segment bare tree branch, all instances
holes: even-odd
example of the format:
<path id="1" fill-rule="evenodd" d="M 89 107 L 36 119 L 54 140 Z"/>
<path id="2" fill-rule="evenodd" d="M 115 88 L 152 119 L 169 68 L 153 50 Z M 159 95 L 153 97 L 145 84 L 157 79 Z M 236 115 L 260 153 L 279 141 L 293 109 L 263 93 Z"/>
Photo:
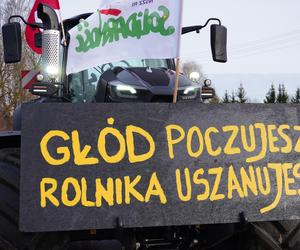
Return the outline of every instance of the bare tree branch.
<path id="1" fill-rule="evenodd" d="M 28 47 L 25 41 L 23 32 L 23 45 L 22 52 L 23 50 L 22 60 L 20 63 L 12 64 L 8 65 L 4 63 L 4 58 L 3 53 L 4 53 L 2 41 L 0 44 L 0 130 L 6 129 L 10 129 L 12 125 L 12 119 L 13 113 L 16 107 L 23 102 L 33 98 L 27 91 L 22 89 L 21 84 L 21 70 L 28 70 L 33 69 L 36 65 L 37 61 L 37 57 Z M 4 25 L 8 20 L 9 16 L 16 14 L 19 14 L 27 18 L 31 6 L 32 0 L 22 0 L 24 1 L 16 0 L 1 1 L 0 6 L 0 26 Z M 2 32 L 0 29 L 0 36 L 2 36 Z M 23 24 L 23 31 L 25 28 Z"/>

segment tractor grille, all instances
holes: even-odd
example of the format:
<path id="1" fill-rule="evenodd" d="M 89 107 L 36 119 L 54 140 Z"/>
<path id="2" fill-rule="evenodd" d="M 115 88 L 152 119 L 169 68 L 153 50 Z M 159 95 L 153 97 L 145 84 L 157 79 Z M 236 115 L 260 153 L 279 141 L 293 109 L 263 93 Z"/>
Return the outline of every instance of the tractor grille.
<path id="1" fill-rule="evenodd" d="M 171 95 L 162 95 L 160 96 L 154 96 L 151 98 L 151 102 L 158 103 L 172 103 L 173 101 L 173 96 Z"/>

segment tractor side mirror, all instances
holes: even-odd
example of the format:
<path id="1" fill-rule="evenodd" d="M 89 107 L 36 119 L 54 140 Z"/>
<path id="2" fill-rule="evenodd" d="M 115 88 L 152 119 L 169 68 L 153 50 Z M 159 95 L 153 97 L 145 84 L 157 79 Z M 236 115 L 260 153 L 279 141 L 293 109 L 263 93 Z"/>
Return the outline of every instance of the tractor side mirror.
<path id="1" fill-rule="evenodd" d="M 213 58 L 214 61 L 223 63 L 227 62 L 227 29 L 225 26 L 219 25 L 211 25 L 211 47 Z"/>
<path id="2" fill-rule="evenodd" d="M 3 43 L 4 51 L 4 59 L 5 63 L 14 63 L 19 62 L 21 61 L 22 51 L 21 27 L 20 23 L 16 22 L 12 22 L 6 24 L 2 26 Z"/>

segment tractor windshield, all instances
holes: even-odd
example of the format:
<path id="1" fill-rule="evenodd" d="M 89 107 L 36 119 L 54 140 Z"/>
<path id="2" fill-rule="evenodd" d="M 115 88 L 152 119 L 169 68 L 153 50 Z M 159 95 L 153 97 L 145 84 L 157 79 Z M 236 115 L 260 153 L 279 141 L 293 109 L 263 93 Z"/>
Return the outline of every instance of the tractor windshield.
<path id="1" fill-rule="evenodd" d="M 129 60 L 123 60 L 118 62 L 110 63 L 103 64 L 75 74 L 71 74 L 69 77 L 69 87 L 71 95 L 72 102 L 92 102 L 94 98 L 98 82 L 102 74 L 108 70 L 117 67 L 129 68 L 131 67 L 135 68 L 139 67 L 162 68 L 172 68 L 172 60 L 164 59 L 131 59 Z"/>

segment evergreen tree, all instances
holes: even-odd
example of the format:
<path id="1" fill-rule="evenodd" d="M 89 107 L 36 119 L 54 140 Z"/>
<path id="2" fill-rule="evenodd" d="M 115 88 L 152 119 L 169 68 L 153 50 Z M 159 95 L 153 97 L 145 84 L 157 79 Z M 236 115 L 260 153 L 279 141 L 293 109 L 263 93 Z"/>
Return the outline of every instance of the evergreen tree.
<path id="1" fill-rule="evenodd" d="M 281 103 L 282 99 L 282 91 L 281 84 L 279 84 L 278 90 L 278 94 L 276 98 L 276 102 L 279 103 Z"/>
<path id="2" fill-rule="evenodd" d="M 284 84 L 279 84 L 278 93 L 278 95 L 276 101 L 278 103 L 286 103 L 288 102 L 288 98 L 289 98 L 285 88 Z"/>
<path id="3" fill-rule="evenodd" d="M 264 103 L 275 103 L 276 101 L 276 92 L 273 82 L 271 86 L 271 87 L 268 92 L 266 96 L 266 100 L 265 98 Z"/>
<path id="4" fill-rule="evenodd" d="M 232 93 L 230 97 L 230 103 L 236 103 L 237 102 L 235 97 L 237 96 L 235 94 L 233 90 Z"/>
<path id="5" fill-rule="evenodd" d="M 242 84 L 241 83 L 238 89 L 237 96 L 239 104 L 240 103 L 245 103 L 247 102 L 246 93 L 244 88 Z"/>
<path id="6" fill-rule="evenodd" d="M 289 96 L 284 85 L 285 84 L 282 84 L 283 96 L 282 98 L 283 102 L 281 103 L 288 103 L 289 101 Z"/>
<path id="7" fill-rule="evenodd" d="M 300 102 L 300 88 L 298 87 L 296 91 L 296 92 L 295 96 L 292 97 L 291 102 L 292 103 L 299 104 Z"/>
<path id="8" fill-rule="evenodd" d="M 228 91 L 226 89 L 224 97 L 222 98 L 222 102 L 225 103 L 229 103 L 230 102 L 229 99 Z"/>

